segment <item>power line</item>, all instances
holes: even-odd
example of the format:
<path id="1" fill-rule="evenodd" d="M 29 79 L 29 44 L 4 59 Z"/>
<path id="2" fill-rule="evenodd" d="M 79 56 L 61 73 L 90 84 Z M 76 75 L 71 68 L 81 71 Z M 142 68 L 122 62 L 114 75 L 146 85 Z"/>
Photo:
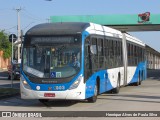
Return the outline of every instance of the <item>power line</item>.
<path id="1" fill-rule="evenodd" d="M 36 22 L 31 22 L 31 23 L 27 25 L 27 26 L 23 28 L 23 31 L 27 28 L 32 24 Z"/>
<path id="2" fill-rule="evenodd" d="M 8 30 L 6 31 L 13 29 L 17 27 L 15 26 L 13 26 L 13 27 L 5 29 L 3 30 Z"/>
<path id="3" fill-rule="evenodd" d="M 25 15 L 34 20 L 41 21 L 43 20 L 44 22 L 45 19 L 40 18 L 30 13 L 26 10 L 23 10 L 27 13 L 24 13 Z"/>

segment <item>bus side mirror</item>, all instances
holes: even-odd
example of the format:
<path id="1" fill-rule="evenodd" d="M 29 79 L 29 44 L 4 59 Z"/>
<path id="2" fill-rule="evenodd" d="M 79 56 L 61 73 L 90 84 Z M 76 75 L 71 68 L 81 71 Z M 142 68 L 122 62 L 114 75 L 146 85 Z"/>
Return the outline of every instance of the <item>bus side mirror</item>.
<path id="1" fill-rule="evenodd" d="M 96 53 L 97 55 L 97 51 L 96 48 L 97 50 L 96 45 L 91 45 L 90 48 L 91 53 L 95 55 Z"/>

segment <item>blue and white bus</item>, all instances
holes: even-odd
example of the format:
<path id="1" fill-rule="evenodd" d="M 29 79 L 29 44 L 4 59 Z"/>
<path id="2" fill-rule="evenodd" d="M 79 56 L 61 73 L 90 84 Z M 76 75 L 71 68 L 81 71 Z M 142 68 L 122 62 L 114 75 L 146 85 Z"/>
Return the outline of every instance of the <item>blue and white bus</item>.
<path id="1" fill-rule="evenodd" d="M 92 23 L 68 22 L 60 23 L 49 23 L 36 25 L 26 32 L 25 37 L 23 42 L 21 76 L 20 84 L 21 92 L 21 99 L 39 99 L 42 103 L 51 99 L 54 100 L 64 99 L 71 100 L 87 100 L 90 102 L 96 102 L 97 98 L 97 95 L 103 93 L 107 91 L 111 91 L 113 93 L 118 93 L 120 88 L 121 87 L 133 83 L 136 85 L 140 85 L 142 80 L 146 80 L 146 72 L 145 49 L 145 44 L 141 41 L 127 34 L 111 28 Z"/>

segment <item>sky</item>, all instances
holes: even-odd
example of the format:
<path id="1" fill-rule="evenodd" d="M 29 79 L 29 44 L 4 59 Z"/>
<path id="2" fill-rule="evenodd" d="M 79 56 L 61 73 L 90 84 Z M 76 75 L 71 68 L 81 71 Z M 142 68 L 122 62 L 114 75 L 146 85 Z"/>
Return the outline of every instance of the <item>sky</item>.
<path id="1" fill-rule="evenodd" d="M 20 11 L 21 27 L 21 28 L 24 32 L 25 33 L 28 29 L 37 24 L 48 22 L 48 19 L 52 16 L 74 15 L 98 15 L 119 14 L 137 14 L 146 12 L 150 12 L 152 14 L 160 14 L 160 0 L 54 0 L 50 1 L 44 0 L 0 0 L 0 30 L 4 30 L 9 34 L 13 33 L 17 35 L 17 13 L 15 9 L 19 8 L 23 9 Z M 160 32 L 158 31 L 153 31 L 151 32 L 131 32 L 130 34 L 138 38 L 153 48 L 160 52 L 160 46 L 159 48 L 160 40 Z"/>

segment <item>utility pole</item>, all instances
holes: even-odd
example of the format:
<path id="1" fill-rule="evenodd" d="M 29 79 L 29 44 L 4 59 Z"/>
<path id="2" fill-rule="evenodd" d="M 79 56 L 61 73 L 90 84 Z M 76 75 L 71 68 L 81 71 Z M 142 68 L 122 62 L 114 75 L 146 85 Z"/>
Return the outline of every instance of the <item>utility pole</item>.
<path id="1" fill-rule="evenodd" d="M 20 22 L 20 17 L 19 12 L 21 11 L 21 7 L 14 10 L 18 11 L 17 12 L 17 32 L 18 30 L 17 35 L 17 39 L 20 40 L 21 33 Z"/>
<path id="2" fill-rule="evenodd" d="M 50 22 L 50 18 L 48 18 L 46 19 L 49 24 Z"/>
<path id="3" fill-rule="evenodd" d="M 17 13 L 17 42 L 20 43 L 21 39 L 21 30 L 20 19 L 20 15 L 19 14 L 22 9 L 20 8 L 22 7 L 18 8 L 15 9 Z M 18 51 L 17 55 L 18 53 L 18 58 L 17 58 L 19 62 L 20 58 L 20 50 L 21 44 L 18 44 L 18 46 L 17 53 Z"/>

